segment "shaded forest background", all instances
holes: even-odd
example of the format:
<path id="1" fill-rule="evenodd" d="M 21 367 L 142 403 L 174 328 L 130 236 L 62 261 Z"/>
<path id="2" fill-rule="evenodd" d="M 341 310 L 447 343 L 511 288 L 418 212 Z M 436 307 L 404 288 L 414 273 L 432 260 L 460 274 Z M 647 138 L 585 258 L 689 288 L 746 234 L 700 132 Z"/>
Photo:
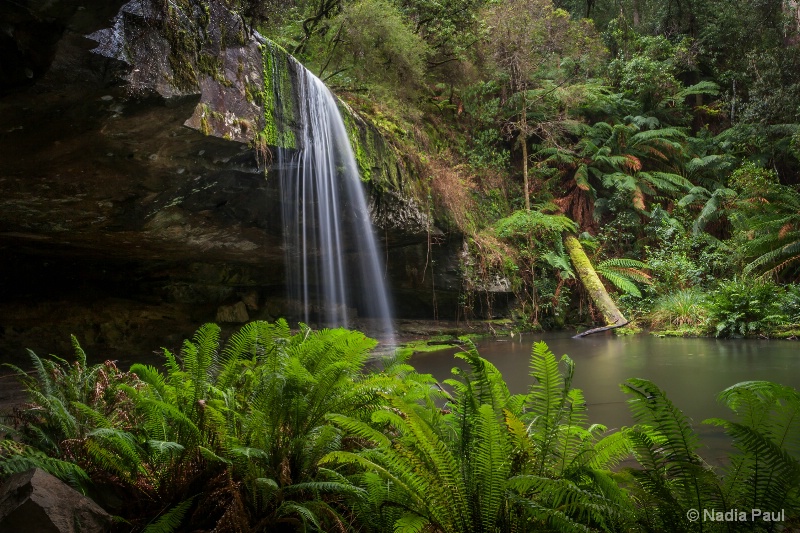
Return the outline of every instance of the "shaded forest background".
<path id="1" fill-rule="evenodd" d="M 517 317 L 535 326 L 550 327 L 590 320 L 592 310 L 576 279 L 559 237 L 565 231 L 577 231 L 609 287 L 619 292 L 627 313 L 670 331 L 740 335 L 776 332 L 775 326 L 796 324 L 800 302 L 796 285 L 800 247 L 800 197 L 797 192 L 800 132 L 800 14 L 796 1 L 772 0 L 736 3 L 713 0 L 563 0 L 458 1 L 318 0 L 236 4 L 248 23 L 293 53 L 357 110 L 369 116 L 403 151 L 413 155 L 428 183 L 430 210 L 467 238 L 463 266 L 469 287 L 485 294 L 485 302 L 463 301 L 466 316 L 477 303 L 492 308 L 492 287 L 502 284 L 518 297 Z"/>

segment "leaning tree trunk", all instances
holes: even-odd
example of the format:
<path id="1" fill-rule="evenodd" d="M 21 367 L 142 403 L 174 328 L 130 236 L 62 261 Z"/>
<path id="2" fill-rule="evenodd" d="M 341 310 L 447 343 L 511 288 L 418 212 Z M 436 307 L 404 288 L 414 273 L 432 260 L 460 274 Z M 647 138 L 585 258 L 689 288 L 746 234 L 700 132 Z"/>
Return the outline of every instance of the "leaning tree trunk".
<path id="1" fill-rule="evenodd" d="M 564 239 L 564 243 L 567 250 L 580 279 L 595 305 L 600 311 L 606 324 L 605 326 L 588 330 L 578 334 L 574 337 L 583 337 L 595 333 L 624 326 L 628 322 L 608 293 L 596 273 L 577 238 L 568 234 Z"/>

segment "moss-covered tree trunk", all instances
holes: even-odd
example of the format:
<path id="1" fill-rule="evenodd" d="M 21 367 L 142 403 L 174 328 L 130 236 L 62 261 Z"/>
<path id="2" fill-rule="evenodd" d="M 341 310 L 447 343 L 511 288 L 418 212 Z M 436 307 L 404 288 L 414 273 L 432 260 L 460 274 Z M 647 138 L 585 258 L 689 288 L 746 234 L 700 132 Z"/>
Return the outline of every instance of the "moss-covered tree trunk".
<path id="1" fill-rule="evenodd" d="M 606 290 L 577 238 L 572 235 L 566 235 L 564 239 L 564 243 L 579 278 L 589 294 L 592 300 L 603 316 L 606 326 L 590 330 L 577 335 L 579 337 L 606 330 L 626 325 L 628 322 Z"/>

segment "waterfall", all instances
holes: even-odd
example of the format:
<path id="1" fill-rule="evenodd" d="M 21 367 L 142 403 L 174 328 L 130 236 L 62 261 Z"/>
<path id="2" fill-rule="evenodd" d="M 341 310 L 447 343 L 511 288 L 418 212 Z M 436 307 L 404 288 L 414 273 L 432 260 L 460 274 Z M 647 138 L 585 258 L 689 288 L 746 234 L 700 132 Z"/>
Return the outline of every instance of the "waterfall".
<path id="1" fill-rule="evenodd" d="M 271 68 L 275 123 L 284 130 L 275 133 L 284 146 L 277 149 L 276 160 L 279 170 L 286 260 L 288 297 L 302 305 L 302 315 L 307 324 L 315 319 L 320 325 L 349 327 L 356 309 L 358 315 L 375 319 L 373 328 L 391 339 L 393 332 L 391 305 L 384 278 L 384 268 L 375 237 L 357 165 L 335 97 L 319 78 L 290 58 L 296 77 L 292 84 L 294 95 L 290 98 L 282 97 L 286 84 L 286 70 L 279 68 L 272 53 Z M 286 124 L 294 124 L 294 133 L 286 130 Z"/>

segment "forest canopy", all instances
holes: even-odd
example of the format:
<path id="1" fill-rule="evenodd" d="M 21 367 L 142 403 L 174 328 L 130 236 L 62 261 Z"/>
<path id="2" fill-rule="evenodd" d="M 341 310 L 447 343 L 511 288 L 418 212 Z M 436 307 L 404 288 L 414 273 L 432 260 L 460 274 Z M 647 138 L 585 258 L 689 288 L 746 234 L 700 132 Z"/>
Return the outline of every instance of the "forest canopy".
<path id="1" fill-rule="evenodd" d="M 605 268 L 604 283 L 619 293 L 627 312 L 650 319 L 663 307 L 662 299 L 691 287 L 710 298 L 719 296 L 721 279 L 747 286 L 776 282 L 794 295 L 800 264 L 800 214 L 797 209 L 800 160 L 800 13 L 796 2 L 781 0 L 730 3 L 719 0 L 532 0 L 485 1 L 373 0 L 275 0 L 234 6 L 263 33 L 293 53 L 358 111 L 368 116 L 405 155 L 415 161 L 429 188 L 429 209 L 441 219 L 436 223 L 465 236 L 470 254 L 463 267 L 467 288 L 479 294 L 491 279 L 505 278 L 521 303 L 518 316 L 535 326 L 556 326 L 577 307 L 589 310 L 589 315 L 567 317 L 572 322 L 591 321 L 593 309 L 568 264 L 560 235 L 543 232 L 512 234 L 497 227 L 520 210 L 569 217 L 594 263 L 636 261 L 636 267 Z M 463 302 L 467 318 L 478 306 L 491 312 L 491 293 Z M 780 323 L 795 323 L 791 294 Z M 744 329 L 764 332 L 772 327 L 759 322 Z M 701 316 L 712 317 L 706 297 Z"/>

